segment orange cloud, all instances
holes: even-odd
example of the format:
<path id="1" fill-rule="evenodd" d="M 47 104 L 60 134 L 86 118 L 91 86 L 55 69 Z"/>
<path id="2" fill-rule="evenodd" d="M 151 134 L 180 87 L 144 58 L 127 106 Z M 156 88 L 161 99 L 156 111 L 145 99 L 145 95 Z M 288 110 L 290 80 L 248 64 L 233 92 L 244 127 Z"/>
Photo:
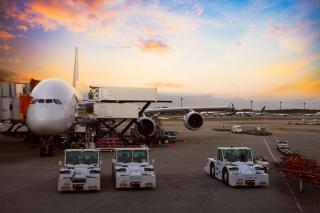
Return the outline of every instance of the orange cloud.
<path id="1" fill-rule="evenodd" d="M 24 25 L 18 25 L 16 28 L 24 32 L 26 32 L 28 29 L 28 27 Z"/>
<path id="2" fill-rule="evenodd" d="M 141 50 L 142 52 L 155 51 L 161 53 L 167 51 L 168 51 L 169 47 L 166 44 L 159 40 L 151 40 L 153 39 L 147 40 L 142 40 L 141 38 L 140 43 Z"/>
<path id="3" fill-rule="evenodd" d="M 28 74 L 24 73 L 15 72 L 10 70 L 0 68 L 0 81 L 4 81 L 19 82 L 29 82 L 32 76 Z"/>
<path id="4" fill-rule="evenodd" d="M 0 32 L 0 40 L 9 40 L 15 38 L 16 38 L 16 36 L 6 31 L 2 30 Z"/>
<path id="5" fill-rule="evenodd" d="M 291 84 L 279 87 L 273 90 L 271 93 L 275 95 L 292 94 L 308 95 L 315 96 L 319 96 L 320 92 L 320 79 L 313 77 L 309 77 L 304 79 L 298 81 L 298 82 Z"/>
<path id="6" fill-rule="evenodd" d="M 308 58 L 303 58 L 299 60 L 296 60 L 292 61 L 292 60 L 274 64 L 270 66 L 265 69 L 265 73 L 268 75 L 280 77 L 278 76 L 287 76 L 295 73 L 302 69 L 310 60 L 310 58 L 306 57 Z"/>
<path id="7" fill-rule="evenodd" d="M 0 43 L 0 50 L 4 50 L 7 51 L 11 49 L 11 46 L 10 46 L 6 44 L 2 44 L 2 46 Z"/>
<path id="8" fill-rule="evenodd" d="M 181 88 L 182 86 L 182 85 L 174 83 L 164 82 L 155 82 L 151 83 L 148 83 L 144 85 L 148 87 L 159 88 Z"/>
<path id="9" fill-rule="evenodd" d="M 50 1 L 36 0 L 32 0 L 24 3 L 24 7 L 19 7 L 17 3 L 12 1 L 6 1 L 1 5 L 2 9 L 5 13 L 5 15 L 8 19 L 8 17 L 13 18 L 24 23 L 24 25 L 19 25 L 17 28 L 23 31 L 29 30 L 25 24 L 26 24 L 32 27 L 36 27 L 38 26 L 42 27 L 45 31 L 54 30 L 60 25 L 77 32 L 87 30 L 89 24 L 95 23 L 93 19 L 97 17 L 104 19 L 106 11 L 102 14 L 102 9 L 104 9 L 104 6 L 109 4 L 109 1 L 97 0 L 82 0 L 60 1 Z"/>
<path id="10" fill-rule="evenodd" d="M 16 64 L 20 64 L 21 62 L 22 61 L 18 58 L 12 57 L 1 57 L 0 59 L 0 63 L 5 63 Z"/>

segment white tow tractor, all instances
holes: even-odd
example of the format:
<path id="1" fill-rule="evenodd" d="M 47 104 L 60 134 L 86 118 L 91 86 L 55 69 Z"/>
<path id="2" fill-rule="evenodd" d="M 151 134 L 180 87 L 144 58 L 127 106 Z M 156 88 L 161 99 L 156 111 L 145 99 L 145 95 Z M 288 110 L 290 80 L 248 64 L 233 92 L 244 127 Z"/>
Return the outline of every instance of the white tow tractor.
<path id="1" fill-rule="evenodd" d="M 64 164 L 60 161 L 59 164 L 61 165 L 58 182 L 58 192 L 65 191 L 90 191 L 88 190 L 99 191 L 100 189 L 101 167 L 102 160 L 101 162 L 100 157 L 100 153 L 98 149 L 65 149 Z"/>
<path id="2" fill-rule="evenodd" d="M 252 152 L 251 148 L 245 147 L 218 147 L 217 152 L 217 158 L 208 158 L 204 169 L 206 173 L 211 175 L 212 177 L 220 180 L 224 183 L 231 186 L 269 186 L 269 176 L 262 165 L 254 164 L 252 157 Z"/>
<path id="3" fill-rule="evenodd" d="M 149 148 L 116 148 L 114 157 L 112 160 L 112 173 L 116 188 L 156 188 L 156 176 L 154 171 L 154 167 L 149 162 Z"/>

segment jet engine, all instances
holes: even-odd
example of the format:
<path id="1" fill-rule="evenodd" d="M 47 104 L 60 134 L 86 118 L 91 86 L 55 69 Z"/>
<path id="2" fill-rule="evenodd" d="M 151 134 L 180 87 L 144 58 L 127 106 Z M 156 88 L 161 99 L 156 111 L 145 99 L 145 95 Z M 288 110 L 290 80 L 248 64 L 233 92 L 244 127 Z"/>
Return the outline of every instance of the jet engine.
<path id="1" fill-rule="evenodd" d="M 190 112 L 184 116 L 184 124 L 187 129 L 192 130 L 197 130 L 201 128 L 204 122 L 204 118 L 203 117 L 200 113 L 192 111 L 193 112 Z"/>
<path id="2" fill-rule="evenodd" d="M 147 117 L 140 117 L 137 124 L 135 125 L 134 130 L 137 135 L 137 136 L 142 137 L 150 137 L 154 135 L 156 130 L 156 124 L 151 118 Z"/>

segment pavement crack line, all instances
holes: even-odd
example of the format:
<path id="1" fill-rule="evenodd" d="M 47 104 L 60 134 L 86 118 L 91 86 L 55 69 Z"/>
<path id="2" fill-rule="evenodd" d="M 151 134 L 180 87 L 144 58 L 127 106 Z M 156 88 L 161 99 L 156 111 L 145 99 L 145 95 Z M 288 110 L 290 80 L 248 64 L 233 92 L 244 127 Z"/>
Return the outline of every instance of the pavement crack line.
<path id="1" fill-rule="evenodd" d="M 300 203 L 295 195 L 293 190 L 288 181 L 285 177 L 285 176 L 281 170 L 280 172 L 281 176 L 285 179 L 286 185 L 292 197 L 295 202 L 296 206 L 298 209 L 300 213 L 304 213 L 304 211 Z M 269 152 L 275 163 L 277 163 L 277 161 L 267 141 L 264 136 L 263 139 L 263 140 Z M 273 137 L 276 141 L 278 140 L 276 136 L 274 134 Z"/>

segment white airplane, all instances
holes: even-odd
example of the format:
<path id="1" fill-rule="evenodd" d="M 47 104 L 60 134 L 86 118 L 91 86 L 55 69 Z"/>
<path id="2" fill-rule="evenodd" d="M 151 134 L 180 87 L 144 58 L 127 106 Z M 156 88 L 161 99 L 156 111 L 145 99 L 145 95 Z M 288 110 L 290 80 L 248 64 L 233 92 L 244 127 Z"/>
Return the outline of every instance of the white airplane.
<path id="1" fill-rule="evenodd" d="M 48 79 L 40 82 L 33 90 L 31 94 L 33 98 L 27 112 L 26 123 L 31 132 L 36 135 L 41 136 L 42 144 L 40 151 L 40 155 L 52 155 L 53 148 L 50 142 L 52 140 L 52 136 L 58 135 L 67 131 L 73 126 L 75 119 L 75 111 L 80 97 L 79 93 L 75 89 L 78 78 L 78 53 L 76 47 L 73 81 L 73 86 L 69 85 L 66 81 L 59 79 Z"/>
<path id="2" fill-rule="evenodd" d="M 239 111 L 234 114 L 237 116 L 251 116 L 260 115 L 264 115 L 264 112 L 266 107 L 264 106 L 261 110 L 257 111 Z"/>
<path id="3" fill-rule="evenodd" d="M 290 115 L 287 113 L 277 113 L 273 115 L 275 116 L 286 117 Z"/>
<path id="4" fill-rule="evenodd" d="M 310 114 L 304 114 L 304 116 L 320 116 L 320 112 L 316 112 L 318 113 Z"/>
<path id="5" fill-rule="evenodd" d="M 75 61 L 72 86 L 63 80 L 59 79 L 48 79 L 41 82 L 34 88 L 31 94 L 33 99 L 28 109 L 26 121 L 27 125 L 32 133 L 41 137 L 42 144 L 40 148 L 40 156 L 47 155 L 53 155 L 54 146 L 53 141 L 55 136 L 59 136 L 69 130 L 74 126 L 76 118 L 76 110 L 81 97 L 75 88 L 78 77 L 78 51 L 76 47 L 75 57 Z M 205 108 L 203 107 L 193 108 L 182 107 L 179 108 L 147 109 L 135 122 L 135 130 L 138 136 L 147 138 L 153 136 L 156 130 L 156 123 L 148 116 L 157 113 L 167 112 L 171 113 L 180 112 L 184 112 L 184 126 L 190 130 L 197 130 L 201 128 L 204 121 L 203 116 L 199 113 L 202 111 L 216 110 L 221 111 L 226 110 L 230 110 L 230 108 Z"/>

